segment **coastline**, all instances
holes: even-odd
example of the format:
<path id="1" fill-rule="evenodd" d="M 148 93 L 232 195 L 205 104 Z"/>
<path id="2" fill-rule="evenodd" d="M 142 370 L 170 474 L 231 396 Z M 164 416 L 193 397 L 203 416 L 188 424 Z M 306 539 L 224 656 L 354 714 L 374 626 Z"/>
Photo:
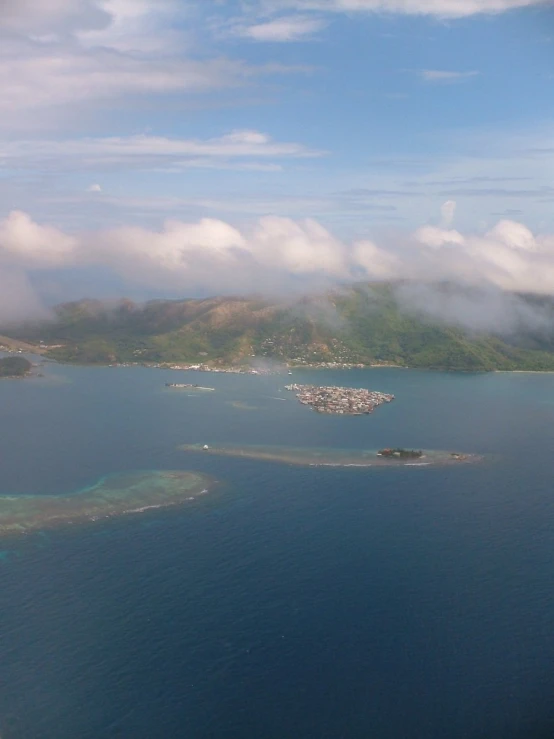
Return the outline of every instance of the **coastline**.
<path id="1" fill-rule="evenodd" d="M 299 364 L 289 363 L 281 364 L 279 369 L 256 368 L 250 365 L 232 365 L 224 364 L 215 366 L 187 362 L 177 363 L 133 361 L 111 362 L 107 361 L 95 362 L 83 362 L 58 359 L 48 356 L 48 350 L 40 347 L 33 347 L 25 350 L 25 354 L 34 355 L 39 358 L 41 363 L 50 363 L 61 366 L 97 368 L 123 368 L 140 367 L 148 369 L 157 369 L 186 372 L 191 371 L 204 373 L 225 374 L 236 374 L 258 376 L 281 375 L 296 371 L 321 371 L 325 370 L 338 371 L 385 369 L 437 372 L 449 374 L 461 373 L 466 374 L 554 374 L 554 369 L 549 370 L 505 369 L 481 369 L 451 368 L 436 366 L 414 366 L 391 363 L 336 363 L 332 362 Z M 19 354 L 16 350 L 0 349 L 10 355 Z M 2 379 L 20 379 L 17 377 L 7 377 Z M 29 376 L 37 376 L 31 371 Z"/>
<path id="2" fill-rule="evenodd" d="M 554 374 L 554 370 L 492 370 L 493 373 L 502 374 L 539 374 L 543 375 L 548 374 Z"/>

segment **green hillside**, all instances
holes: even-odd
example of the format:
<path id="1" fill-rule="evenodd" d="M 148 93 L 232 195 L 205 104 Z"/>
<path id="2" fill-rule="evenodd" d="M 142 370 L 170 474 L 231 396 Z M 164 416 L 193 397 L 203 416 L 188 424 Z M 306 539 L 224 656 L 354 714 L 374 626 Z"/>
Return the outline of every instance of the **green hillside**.
<path id="1" fill-rule="evenodd" d="M 155 301 L 140 306 L 124 299 L 113 306 L 90 300 L 57 306 L 55 322 L 21 328 L 12 335 L 18 338 L 58 346 L 48 352 L 50 357 L 63 361 L 81 363 L 105 363 L 128 362 L 155 363 L 193 362 L 217 365 L 246 364 L 255 356 L 298 364 L 314 364 L 328 362 L 405 365 L 411 367 L 474 371 L 505 370 L 554 370 L 554 340 L 543 331 L 538 337 L 528 333 L 506 336 L 468 332 L 462 328 L 431 319 L 422 319 L 399 305 L 393 285 L 372 285 L 337 290 L 322 296 L 285 301 L 273 301 L 255 298 L 212 298 L 203 300 Z M 547 304 L 553 318 L 554 328 L 554 306 Z M 524 300 L 533 308 L 532 299 L 519 297 Z"/>
<path id="2" fill-rule="evenodd" d="M 32 365 L 25 357 L 6 357 L 4 358 L 0 358 L 0 377 L 23 377 L 31 371 Z"/>

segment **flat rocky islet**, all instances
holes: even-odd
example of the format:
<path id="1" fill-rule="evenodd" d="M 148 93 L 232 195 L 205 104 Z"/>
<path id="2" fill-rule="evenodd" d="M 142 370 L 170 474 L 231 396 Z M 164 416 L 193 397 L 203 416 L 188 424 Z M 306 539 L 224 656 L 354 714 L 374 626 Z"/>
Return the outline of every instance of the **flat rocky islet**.
<path id="1" fill-rule="evenodd" d="M 207 494 L 215 485 L 215 480 L 200 472 L 178 471 L 165 471 L 133 472 L 106 476 L 93 485 L 72 494 L 58 495 L 0 495 L 0 536 L 20 535 L 50 528 L 106 519 L 122 515 L 142 513 L 151 509 L 158 509 L 194 501 L 199 496 Z"/>
<path id="2" fill-rule="evenodd" d="M 186 453 L 198 453 L 206 455 L 223 456 L 254 459 L 301 466 L 359 467 L 438 466 L 478 462 L 483 458 L 479 455 L 433 450 L 418 451 L 417 456 L 407 455 L 389 456 L 383 455 L 381 450 L 356 450 L 324 449 L 250 445 L 246 446 L 195 444 L 185 444 L 179 448 Z"/>

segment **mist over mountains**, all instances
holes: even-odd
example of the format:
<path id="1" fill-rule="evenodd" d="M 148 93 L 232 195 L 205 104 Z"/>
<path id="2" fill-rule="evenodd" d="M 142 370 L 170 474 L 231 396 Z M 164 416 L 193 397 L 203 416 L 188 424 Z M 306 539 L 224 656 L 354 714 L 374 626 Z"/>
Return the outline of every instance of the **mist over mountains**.
<path id="1" fill-rule="evenodd" d="M 506 292 L 488 287 L 469 287 L 450 282 L 434 283 L 402 281 L 382 283 L 363 283 L 299 297 L 273 299 L 261 296 L 151 301 L 142 305 L 126 299 L 113 301 L 86 300 L 58 305 L 51 320 L 25 323 L 2 331 L 16 338 L 52 346 L 48 355 L 63 361 L 89 363 L 116 363 L 120 362 L 169 363 L 247 364 L 258 358 L 300 365 L 327 363 L 395 364 L 414 367 L 482 371 L 498 369 L 554 370 L 554 301 L 547 297 Z"/>
<path id="2" fill-rule="evenodd" d="M 465 234 L 451 228 L 456 204 L 450 200 L 443 205 L 441 226 L 426 225 L 411 233 L 387 233 L 375 241 L 364 238 L 343 240 L 313 219 L 296 220 L 268 215 L 241 229 L 225 221 L 205 218 L 197 222 L 167 221 L 160 231 L 131 226 L 87 233 L 69 233 L 52 226 L 37 223 L 25 212 L 14 211 L 0 223 L 0 323 L 16 323 L 47 314 L 46 302 L 64 302 L 72 278 L 91 285 L 92 295 L 102 294 L 111 280 L 139 295 L 228 295 L 261 293 L 278 302 L 361 282 L 414 282 L 428 287 L 409 289 L 399 296 L 400 303 L 479 330 L 508 330 L 513 324 L 543 322 L 535 307 L 531 310 L 512 298 L 505 299 L 504 292 L 554 295 L 554 236 L 534 233 L 523 224 L 503 219 L 487 232 Z M 447 282 L 478 288 L 477 307 L 474 294 L 468 303 L 465 290 L 437 293 L 430 285 Z"/>

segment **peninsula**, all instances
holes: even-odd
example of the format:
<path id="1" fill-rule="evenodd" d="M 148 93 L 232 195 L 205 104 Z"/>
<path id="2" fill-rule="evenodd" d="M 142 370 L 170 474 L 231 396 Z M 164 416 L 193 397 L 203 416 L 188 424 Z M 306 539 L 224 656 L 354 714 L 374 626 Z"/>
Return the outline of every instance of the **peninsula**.
<path id="1" fill-rule="evenodd" d="M 108 476 L 91 486 L 72 494 L 64 495 L 0 495 L 0 536 L 21 535 L 45 529 L 108 519 L 121 515 L 142 513 L 148 510 L 168 507 L 194 501 L 200 496 L 207 494 L 215 484 L 214 480 L 200 473 L 184 471 L 152 471 L 148 472 L 135 472 Z"/>
<path id="2" fill-rule="evenodd" d="M 377 391 L 372 391 L 365 389 L 338 387 L 333 386 L 327 387 L 321 387 L 310 385 L 291 384 L 286 386 L 286 390 L 295 392 L 300 403 L 307 405 L 317 412 L 321 413 L 345 415 L 358 415 L 371 414 L 375 408 L 383 404 L 392 402 L 395 396 Z"/>

